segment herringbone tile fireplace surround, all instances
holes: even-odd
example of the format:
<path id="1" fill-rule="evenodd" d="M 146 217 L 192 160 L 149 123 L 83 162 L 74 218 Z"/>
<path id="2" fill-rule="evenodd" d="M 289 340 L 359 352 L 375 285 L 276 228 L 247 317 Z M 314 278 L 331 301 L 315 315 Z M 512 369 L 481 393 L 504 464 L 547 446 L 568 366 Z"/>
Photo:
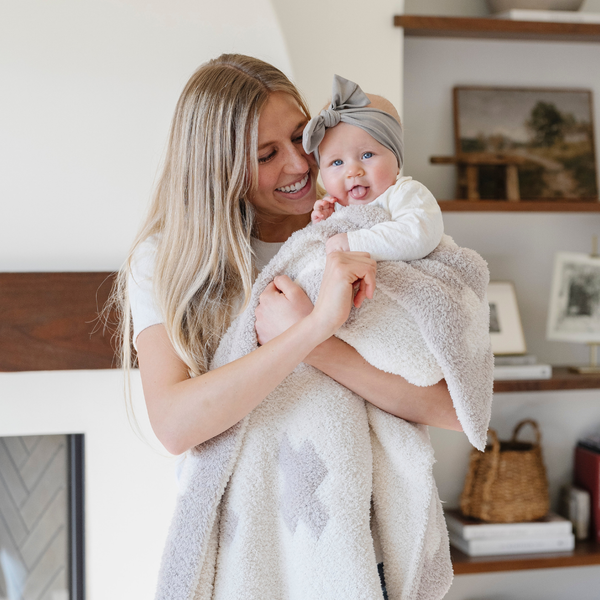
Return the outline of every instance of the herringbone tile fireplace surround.
<path id="1" fill-rule="evenodd" d="M 70 483 L 70 443 L 68 435 L 43 435 L 39 436 L 17 436 L 0 438 L 0 600 L 71 600 L 70 587 L 73 568 L 71 564 L 71 541 L 72 507 Z"/>

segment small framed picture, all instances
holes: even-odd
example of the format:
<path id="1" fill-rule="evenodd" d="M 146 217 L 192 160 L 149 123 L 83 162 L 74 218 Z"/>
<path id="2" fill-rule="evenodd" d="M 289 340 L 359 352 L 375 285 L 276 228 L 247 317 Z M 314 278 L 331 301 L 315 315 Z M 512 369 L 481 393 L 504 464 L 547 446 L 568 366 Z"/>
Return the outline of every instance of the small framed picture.
<path id="1" fill-rule="evenodd" d="M 490 334 L 492 350 L 495 355 L 506 354 L 526 354 L 526 345 L 519 313 L 514 285 L 510 282 L 490 282 L 488 289 L 488 299 L 490 310 Z"/>
<path id="2" fill-rule="evenodd" d="M 547 339 L 552 340 L 589 343 L 600 343 L 600 258 L 581 253 L 558 253 L 555 258 L 554 270 L 547 327 Z"/>
<path id="3" fill-rule="evenodd" d="M 592 91 L 584 89 L 485 87 L 461 87 L 454 87 L 455 152 L 474 170 L 472 176 L 477 178 L 478 196 L 483 199 L 598 201 L 598 191 L 595 153 Z M 463 187 L 459 173 L 459 197 L 468 197 Z"/>

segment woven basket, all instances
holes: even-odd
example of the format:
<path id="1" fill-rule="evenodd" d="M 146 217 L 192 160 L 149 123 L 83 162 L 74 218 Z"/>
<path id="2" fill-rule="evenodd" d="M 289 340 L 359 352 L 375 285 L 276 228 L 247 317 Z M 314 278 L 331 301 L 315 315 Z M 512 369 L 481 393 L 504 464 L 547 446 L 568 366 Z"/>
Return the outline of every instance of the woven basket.
<path id="1" fill-rule="evenodd" d="M 537 423 L 532 420 L 524 420 L 517 424 L 510 441 L 499 441 L 497 434 L 493 429 L 488 430 L 493 444 L 487 446 L 484 453 L 474 449 L 471 453 L 469 469 L 460 501 L 461 510 L 464 515 L 491 522 L 509 523 L 534 520 L 545 516 L 549 509 L 548 484 L 540 446 L 541 435 Z M 524 425 L 531 425 L 536 433 L 536 443 L 519 442 L 516 438 Z"/>

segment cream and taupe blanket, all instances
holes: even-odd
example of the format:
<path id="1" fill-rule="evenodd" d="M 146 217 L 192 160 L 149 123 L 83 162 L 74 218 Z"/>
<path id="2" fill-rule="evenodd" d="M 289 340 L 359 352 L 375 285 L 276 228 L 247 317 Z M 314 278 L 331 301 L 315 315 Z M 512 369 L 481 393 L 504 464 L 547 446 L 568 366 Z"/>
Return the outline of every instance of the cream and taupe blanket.
<path id="1" fill-rule="evenodd" d="M 164 553 L 156 598 L 162 600 L 371 600 L 382 597 L 370 523 L 377 528 L 381 542 L 389 600 L 438 600 L 444 597 L 452 578 L 447 532 L 432 472 L 434 459 L 427 428 L 386 414 L 313 367 L 301 363 L 253 412 L 231 429 L 188 452 L 184 462 L 179 498 Z M 493 363 L 488 332 L 489 312 L 486 295 L 488 276 L 487 264 L 475 252 L 460 248 L 447 235 L 432 255 L 414 262 L 379 262 L 375 296 L 353 312 L 337 335 L 355 348 L 375 367 L 400 375 L 416 385 L 427 386 L 445 378 L 463 429 L 474 446 L 484 449 L 491 407 Z M 325 261 L 324 242 L 335 233 L 368 227 L 387 218 L 382 210 L 366 206 L 343 209 L 325 221 L 295 233 L 257 277 L 249 307 L 235 320 L 221 342 L 211 368 L 217 368 L 257 348 L 253 314 L 261 292 L 276 274 L 286 274 L 302 286 L 314 303 L 317 297 Z"/>

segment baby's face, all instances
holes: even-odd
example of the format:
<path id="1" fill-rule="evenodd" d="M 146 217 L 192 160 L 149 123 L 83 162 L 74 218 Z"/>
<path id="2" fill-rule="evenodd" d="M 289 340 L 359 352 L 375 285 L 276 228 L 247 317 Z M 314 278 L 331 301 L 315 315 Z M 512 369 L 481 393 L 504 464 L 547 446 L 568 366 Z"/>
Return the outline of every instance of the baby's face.
<path id="1" fill-rule="evenodd" d="M 319 147 L 320 168 L 323 183 L 328 194 L 334 197 L 343 205 L 369 204 L 395 183 L 399 170 L 396 156 L 361 128 L 345 123 L 340 123 L 334 127 L 328 129 Z"/>

